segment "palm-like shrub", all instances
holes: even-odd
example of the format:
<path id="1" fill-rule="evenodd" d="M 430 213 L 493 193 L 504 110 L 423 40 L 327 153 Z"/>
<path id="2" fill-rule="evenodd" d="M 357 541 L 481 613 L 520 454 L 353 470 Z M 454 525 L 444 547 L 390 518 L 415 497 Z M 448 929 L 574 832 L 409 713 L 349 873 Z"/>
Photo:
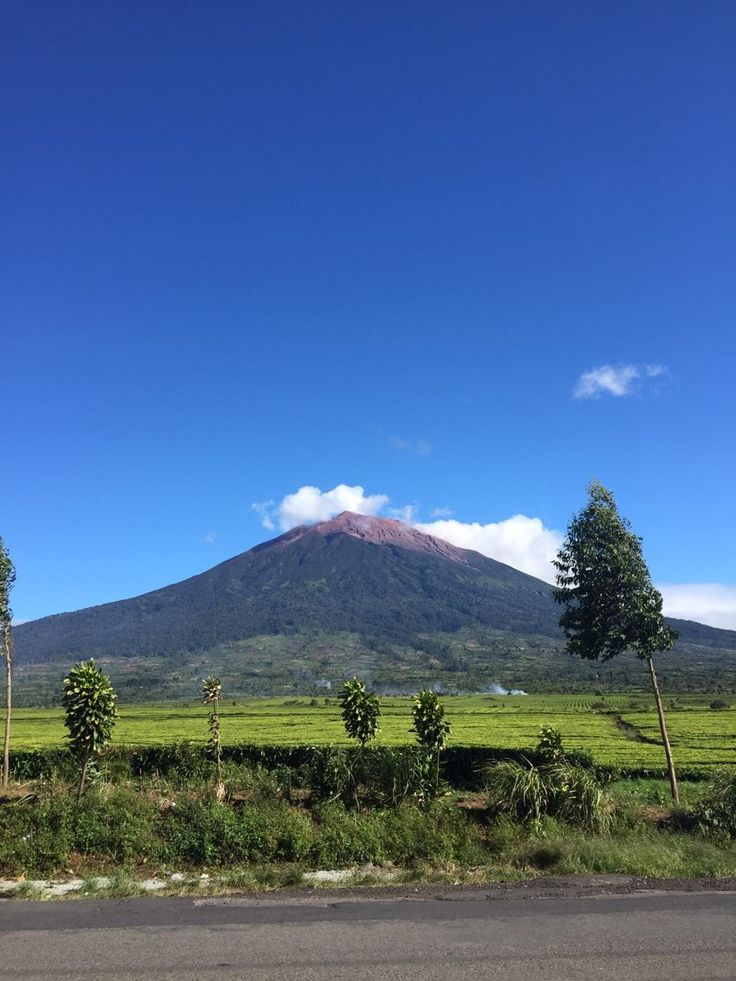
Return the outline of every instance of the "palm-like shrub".
<path id="1" fill-rule="evenodd" d="M 441 754 L 445 747 L 452 728 L 450 722 L 444 718 L 444 709 L 434 691 L 425 689 L 416 694 L 412 708 L 413 726 L 411 731 L 415 733 L 417 741 L 425 754 L 427 774 L 428 778 L 425 782 L 428 795 L 435 796 L 439 785 L 440 761 Z"/>
<path id="2" fill-rule="evenodd" d="M 117 716 L 116 697 L 109 680 L 95 664 L 94 659 L 73 666 L 64 682 L 63 704 L 70 748 L 79 765 L 80 775 L 78 793 L 80 797 L 84 792 L 88 779 L 95 771 L 96 763 L 103 749 L 110 739 Z"/>
<path id="3" fill-rule="evenodd" d="M 379 701 L 375 693 L 366 690 L 364 683 L 355 677 L 352 681 L 346 681 L 341 688 L 338 698 L 341 708 L 341 715 L 347 735 L 357 740 L 361 748 L 374 738 L 378 730 L 378 720 L 381 714 Z"/>
<path id="4" fill-rule="evenodd" d="M 219 710 L 219 702 L 222 692 L 220 678 L 209 676 L 202 681 L 202 703 L 212 706 L 208 719 L 208 724 L 210 736 L 208 744 L 215 763 L 215 796 L 218 801 L 222 800 L 226 794 L 222 777 L 221 739 Z"/>

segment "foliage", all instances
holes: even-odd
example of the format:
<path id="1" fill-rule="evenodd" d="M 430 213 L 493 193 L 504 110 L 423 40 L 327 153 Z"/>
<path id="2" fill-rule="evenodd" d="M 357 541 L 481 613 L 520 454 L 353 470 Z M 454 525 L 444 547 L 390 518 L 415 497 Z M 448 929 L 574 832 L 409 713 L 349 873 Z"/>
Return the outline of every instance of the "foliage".
<path id="1" fill-rule="evenodd" d="M 611 803 L 600 781 L 592 771 L 575 766 L 561 758 L 537 767 L 528 762 L 506 761 L 488 767 L 485 771 L 485 786 L 489 807 L 495 815 L 507 815 L 521 822 L 538 826 L 542 816 L 553 816 L 581 828 L 598 832 L 607 830 L 611 823 L 613 811 Z"/>
<path id="2" fill-rule="evenodd" d="M 647 658 L 656 652 L 670 649 L 678 634 L 663 623 L 661 594 L 654 588 L 642 554 L 641 539 L 634 535 L 627 519 L 620 517 L 612 493 L 595 481 L 588 489 L 590 503 L 570 521 L 565 540 L 553 564 L 557 570 L 557 589 L 554 594 L 555 601 L 565 607 L 559 622 L 566 636 L 568 651 L 584 659 L 605 661 L 633 649 L 640 657 Z"/>
<path id="3" fill-rule="evenodd" d="M 695 817 L 701 829 L 708 833 L 732 838 L 736 838 L 736 774 L 721 773 L 717 778 L 708 788 L 699 801 L 695 809 Z"/>
<path id="4" fill-rule="evenodd" d="M 412 711 L 413 727 L 411 731 L 416 734 L 417 742 L 432 756 L 439 754 L 446 746 L 452 727 L 450 722 L 444 718 L 445 711 L 436 694 L 432 691 L 424 689 L 415 696 Z"/>
<path id="5" fill-rule="evenodd" d="M 344 682 L 338 697 L 341 708 L 341 715 L 346 733 L 352 738 L 357 740 L 362 748 L 377 735 L 378 729 L 378 720 L 381 713 L 380 706 L 377 696 L 372 692 L 367 691 L 364 684 L 361 680 L 354 678 L 353 680 Z"/>
<path id="6" fill-rule="evenodd" d="M 445 748 L 452 728 L 451 723 L 445 719 L 445 711 L 434 691 L 424 689 L 415 696 L 412 708 L 413 727 L 411 731 L 416 734 L 416 738 L 425 755 L 426 781 L 426 793 L 430 796 L 436 795 L 439 786 L 440 764 L 440 755 Z"/>
<path id="7" fill-rule="evenodd" d="M 553 762 L 562 759 L 565 755 L 560 731 L 550 726 L 541 726 L 539 733 L 539 740 L 536 749 L 537 753 L 546 761 Z"/>
<path id="8" fill-rule="evenodd" d="M 0 628 L 10 627 L 12 619 L 12 612 L 9 601 L 9 595 L 15 583 L 15 569 L 6 546 L 3 541 L 2 537 L 0 537 Z"/>
<path id="9" fill-rule="evenodd" d="M 64 682 L 63 704 L 65 711 L 65 724 L 67 728 L 70 748 L 79 765 L 79 796 L 83 794 L 92 767 L 110 738 L 117 716 L 116 697 L 108 679 L 96 666 L 93 660 L 73 666 Z"/>
<path id="10" fill-rule="evenodd" d="M 214 758 L 216 775 L 215 784 L 215 796 L 218 801 L 223 799 L 225 791 L 222 776 L 221 732 L 220 728 L 219 705 L 222 687 L 219 677 L 209 676 L 202 681 L 202 704 L 213 706 L 208 718 L 209 736 L 209 748 Z"/>
<path id="11" fill-rule="evenodd" d="M 663 745 L 667 761 L 673 800 L 678 801 L 677 781 L 653 659 L 654 652 L 670 650 L 679 633 L 665 624 L 662 612 L 662 596 L 654 587 L 642 554 L 641 539 L 634 535 L 626 518 L 620 517 L 612 493 L 594 481 L 588 488 L 589 504 L 569 522 L 566 538 L 553 564 L 557 570 L 555 600 L 565 608 L 558 621 L 566 637 L 568 651 L 584 659 L 606 661 L 629 650 L 647 660 L 658 712 Z"/>

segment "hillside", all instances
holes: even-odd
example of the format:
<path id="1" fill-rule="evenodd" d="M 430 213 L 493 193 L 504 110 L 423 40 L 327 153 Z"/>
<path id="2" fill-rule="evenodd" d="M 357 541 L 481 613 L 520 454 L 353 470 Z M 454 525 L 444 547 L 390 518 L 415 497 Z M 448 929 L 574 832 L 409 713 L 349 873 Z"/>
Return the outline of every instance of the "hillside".
<path id="1" fill-rule="evenodd" d="M 563 683 L 612 672 L 610 667 L 572 665 L 562 650 L 556 610 L 548 584 L 473 551 L 461 549 L 395 521 L 344 513 L 328 522 L 296 528 L 192 578 L 137 597 L 22 624 L 14 630 L 19 668 L 39 678 L 59 673 L 53 666 L 92 656 L 118 664 L 114 674 L 149 677 L 153 666 L 166 662 L 168 671 L 182 678 L 209 663 L 229 666 L 237 690 L 254 690 L 244 679 L 255 677 L 255 690 L 283 690 L 307 688 L 352 666 L 379 677 L 388 688 L 421 678 L 477 687 L 517 668 L 526 685 Z M 682 634 L 671 665 L 682 664 L 689 688 L 704 670 L 711 684 L 728 685 L 728 673 L 736 664 L 736 633 L 687 622 L 671 622 Z M 526 649 L 548 658 L 535 669 L 522 654 Z M 264 648 L 272 654 L 262 665 Z"/>

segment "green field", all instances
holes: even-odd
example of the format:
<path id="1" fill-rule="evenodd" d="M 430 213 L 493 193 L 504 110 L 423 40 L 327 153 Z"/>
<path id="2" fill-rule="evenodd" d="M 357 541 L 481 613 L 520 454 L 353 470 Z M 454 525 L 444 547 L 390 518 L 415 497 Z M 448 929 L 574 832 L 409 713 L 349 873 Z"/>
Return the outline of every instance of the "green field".
<path id="1" fill-rule="evenodd" d="M 643 695 L 581 696 L 567 695 L 515 696 L 448 696 L 444 701 L 453 728 L 451 744 L 519 749 L 535 745 L 542 724 L 560 729 L 566 748 L 589 750 L 598 762 L 633 767 L 663 767 L 663 756 L 656 714 L 651 699 Z M 242 699 L 222 705 L 222 742 L 296 745 L 347 744 L 336 699 Z M 677 765 L 684 767 L 736 766 L 736 704 L 724 711 L 709 708 L 714 695 L 681 695 L 668 706 L 668 723 Z M 120 717 L 114 735 L 115 744 L 140 745 L 163 744 L 187 740 L 203 744 L 207 739 L 206 708 L 194 702 L 120 706 Z M 61 709 L 19 709 L 14 713 L 13 748 L 19 750 L 63 745 L 65 732 Z M 406 698 L 383 698 L 379 743 L 387 745 L 411 742 L 411 700 Z"/>

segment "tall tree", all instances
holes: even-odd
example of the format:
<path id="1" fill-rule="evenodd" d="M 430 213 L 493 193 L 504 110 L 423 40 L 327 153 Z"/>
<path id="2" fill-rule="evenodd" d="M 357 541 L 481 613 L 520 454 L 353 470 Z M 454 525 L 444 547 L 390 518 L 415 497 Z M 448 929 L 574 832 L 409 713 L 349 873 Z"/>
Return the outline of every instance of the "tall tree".
<path id="1" fill-rule="evenodd" d="M 565 540 L 554 562 L 557 572 L 556 601 L 565 607 L 559 621 L 567 640 L 567 651 L 585 659 L 606 661 L 630 649 L 647 662 L 656 703 L 673 799 L 679 801 L 677 780 L 653 658 L 655 653 L 669 650 L 679 634 L 664 624 L 661 594 L 654 588 L 642 552 L 642 540 L 632 532 L 629 521 L 619 515 L 613 495 L 597 481 L 588 486 L 589 502 L 570 522 Z"/>
<path id="2" fill-rule="evenodd" d="M 0 536 L 0 625 L 2 652 L 6 666 L 6 690 L 3 752 L 2 785 L 5 789 L 8 785 L 10 765 L 9 761 L 12 707 L 13 653 L 13 643 L 11 626 L 12 612 L 9 601 L 9 594 L 15 582 L 15 569 L 3 541 Z"/>

